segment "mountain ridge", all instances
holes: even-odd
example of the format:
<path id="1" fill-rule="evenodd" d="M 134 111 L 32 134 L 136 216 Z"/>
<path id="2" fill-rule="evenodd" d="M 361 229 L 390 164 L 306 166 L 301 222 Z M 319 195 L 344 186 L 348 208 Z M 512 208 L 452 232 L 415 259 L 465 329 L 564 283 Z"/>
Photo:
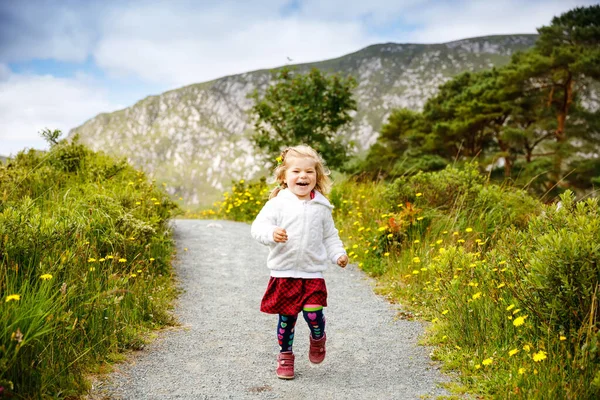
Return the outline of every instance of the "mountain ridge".
<path id="1" fill-rule="evenodd" d="M 127 157 L 131 163 L 167 185 L 167 190 L 176 197 L 182 197 L 185 205 L 205 205 L 214 201 L 232 180 L 250 179 L 264 173 L 269 165 L 256 165 L 255 154 L 249 139 L 252 129 L 247 113 L 253 102 L 246 96 L 256 89 L 264 90 L 271 81 L 272 74 L 282 67 L 264 69 L 229 75 L 209 81 L 191 84 L 156 95 L 147 96 L 129 107 L 109 113 L 102 113 L 70 131 L 68 137 L 79 134 L 81 141 L 96 150 L 102 150 L 119 157 Z M 302 73 L 314 67 L 329 73 L 354 76 L 359 84 L 354 93 L 358 104 L 353 123 L 341 133 L 356 143 L 357 152 L 365 151 L 376 139 L 380 128 L 393 109 L 404 107 L 415 110 L 421 109 L 426 100 L 437 92 L 437 87 L 463 71 L 476 71 L 506 64 L 516 51 L 525 50 L 533 46 L 537 35 L 496 35 L 465 39 L 437 44 L 385 43 L 371 45 L 340 57 L 316 62 L 286 65 Z"/>

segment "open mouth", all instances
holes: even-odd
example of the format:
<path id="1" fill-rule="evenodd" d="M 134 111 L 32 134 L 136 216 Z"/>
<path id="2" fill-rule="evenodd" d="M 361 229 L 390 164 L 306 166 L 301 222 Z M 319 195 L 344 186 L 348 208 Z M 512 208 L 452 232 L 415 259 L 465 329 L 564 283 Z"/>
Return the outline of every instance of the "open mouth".
<path id="1" fill-rule="evenodd" d="M 295 185 L 300 186 L 308 186 L 309 184 L 310 183 L 303 182 L 299 182 Z"/>

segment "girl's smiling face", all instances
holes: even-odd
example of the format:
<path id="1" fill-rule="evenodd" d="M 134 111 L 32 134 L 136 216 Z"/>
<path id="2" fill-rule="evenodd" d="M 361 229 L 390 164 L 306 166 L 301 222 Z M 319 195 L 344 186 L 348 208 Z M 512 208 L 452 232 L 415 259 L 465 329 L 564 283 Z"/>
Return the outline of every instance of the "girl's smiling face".
<path id="1" fill-rule="evenodd" d="M 287 167 L 285 173 L 284 182 L 290 190 L 293 193 L 301 200 L 310 200 L 310 195 L 316 184 L 317 179 L 316 164 L 315 160 L 307 157 L 291 157 L 287 156 L 285 162 Z"/>

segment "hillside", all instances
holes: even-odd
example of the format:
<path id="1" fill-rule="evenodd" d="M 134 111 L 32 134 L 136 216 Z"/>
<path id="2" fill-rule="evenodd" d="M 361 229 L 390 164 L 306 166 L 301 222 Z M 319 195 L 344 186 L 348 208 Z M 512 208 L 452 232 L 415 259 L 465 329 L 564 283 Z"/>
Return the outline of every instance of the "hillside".
<path id="1" fill-rule="evenodd" d="M 79 134 L 81 141 L 92 148 L 127 158 L 133 163 L 166 184 L 168 192 L 182 198 L 186 205 L 209 204 L 234 180 L 250 178 L 264 172 L 265 166 L 256 164 L 253 150 L 247 138 L 251 130 L 247 114 L 252 102 L 246 96 L 255 89 L 264 89 L 270 82 L 271 70 L 259 70 L 191 85 L 146 98 L 123 110 L 99 115 L 70 131 L 69 137 Z M 359 152 L 366 149 L 376 140 L 379 130 L 392 109 L 402 107 L 418 110 L 430 96 L 436 93 L 438 86 L 457 74 L 466 71 L 475 71 L 505 64 L 516 51 L 527 49 L 534 44 L 537 35 L 509 35 L 474 38 L 441 44 L 402 44 L 390 43 L 374 45 L 339 58 L 295 66 L 301 71 L 316 67 L 325 71 L 355 76 L 359 84 L 355 92 L 358 108 L 353 124 L 344 133 L 355 141 Z"/>

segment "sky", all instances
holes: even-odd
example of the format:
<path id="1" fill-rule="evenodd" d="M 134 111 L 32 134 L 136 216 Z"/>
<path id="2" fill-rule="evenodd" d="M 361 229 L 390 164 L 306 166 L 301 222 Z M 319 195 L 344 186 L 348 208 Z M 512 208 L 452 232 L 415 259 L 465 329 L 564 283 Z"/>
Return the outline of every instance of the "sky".
<path id="1" fill-rule="evenodd" d="M 191 84 L 207 81 L 229 75 L 290 64 L 319 61 L 341 56 L 377 43 L 440 43 L 486 35 L 536 33 L 536 28 L 550 24 L 552 18 L 576 7 L 598 4 L 598 0 L 296 0 L 6 0 L 0 0 L 0 155 L 13 155 L 26 148 L 46 149 L 46 144 L 38 132 L 44 129 L 60 129 L 65 137 L 69 130 L 102 113 L 125 108 L 146 97 Z"/>

